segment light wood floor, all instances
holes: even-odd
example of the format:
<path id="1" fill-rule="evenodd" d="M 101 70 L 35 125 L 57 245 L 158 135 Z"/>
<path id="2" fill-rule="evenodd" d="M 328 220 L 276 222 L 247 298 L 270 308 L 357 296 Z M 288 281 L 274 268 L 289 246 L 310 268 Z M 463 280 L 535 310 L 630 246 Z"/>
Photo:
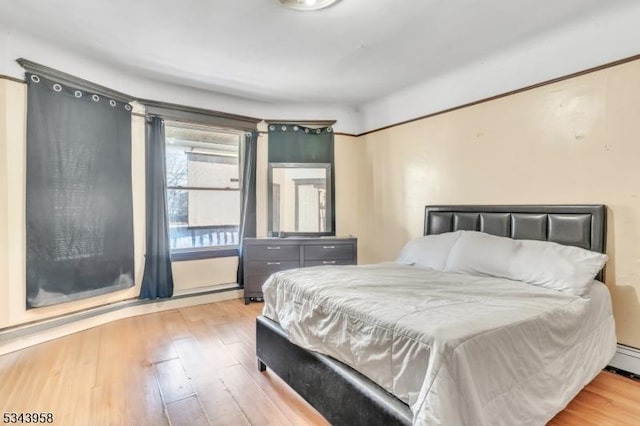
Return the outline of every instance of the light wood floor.
<path id="1" fill-rule="evenodd" d="M 0 412 L 50 412 L 55 415 L 55 425 L 261 425 L 327 425 L 326 421 L 278 378 L 269 372 L 258 373 L 255 363 L 255 317 L 261 310 L 262 304 L 245 305 L 238 299 L 124 319 L 0 357 Z M 640 383 L 604 371 L 579 394 L 571 404 L 549 424 L 556 426 L 565 425 L 640 425 Z"/>

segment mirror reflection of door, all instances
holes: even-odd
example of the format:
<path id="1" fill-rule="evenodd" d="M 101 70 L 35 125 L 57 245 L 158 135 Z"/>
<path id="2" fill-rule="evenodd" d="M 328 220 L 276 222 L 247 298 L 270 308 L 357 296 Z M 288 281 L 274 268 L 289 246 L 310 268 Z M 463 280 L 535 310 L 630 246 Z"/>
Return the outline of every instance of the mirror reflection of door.
<path id="1" fill-rule="evenodd" d="M 295 187 L 295 232 L 324 232 L 326 220 L 326 179 L 294 179 Z"/>
<path id="2" fill-rule="evenodd" d="M 330 166 L 324 163 L 319 164 L 279 163 L 271 163 L 269 172 L 271 193 L 269 194 L 271 227 L 268 231 L 278 233 L 325 233 L 331 231 L 331 222 L 327 220 L 331 215 L 330 174 Z"/>

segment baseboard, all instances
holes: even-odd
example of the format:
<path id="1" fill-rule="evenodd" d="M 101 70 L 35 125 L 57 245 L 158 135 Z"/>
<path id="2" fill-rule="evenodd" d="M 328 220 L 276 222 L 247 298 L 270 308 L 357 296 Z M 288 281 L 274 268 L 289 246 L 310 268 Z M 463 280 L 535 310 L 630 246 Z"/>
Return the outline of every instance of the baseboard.
<path id="1" fill-rule="evenodd" d="M 178 295 L 170 299 L 160 301 L 132 300 L 88 310 L 78 314 L 72 314 L 53 320 L 40 323 L 35 323 L 0 332 L 0 355 L 8 353 L 51 340 L 124 318 L 203 304 L 239 298 L 243 297 L 243 291 L 236 286 L 229 288 L 223 288 L 218 290 Z"/>
<path id="2" fill-rule="evenodd" d="M 615 369 L 624 371 L 632 374 L 637 377 L 640 377 L 640 349 L 618 344 L 616 353 L 615 354 L 609 365 Z"/>

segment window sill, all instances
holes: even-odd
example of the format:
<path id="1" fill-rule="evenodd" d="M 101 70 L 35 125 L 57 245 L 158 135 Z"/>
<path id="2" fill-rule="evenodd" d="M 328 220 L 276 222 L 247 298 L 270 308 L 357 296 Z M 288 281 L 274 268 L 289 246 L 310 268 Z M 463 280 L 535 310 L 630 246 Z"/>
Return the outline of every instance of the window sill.
<path id="1" fill-rule="evenodd" d="M 171 251 L 171 262 L 216 258 L 237 256 L 239 255 L 237 246 L 223 246 L 221 247 L 205 247 L 199 248 L 177 249 Z"/>

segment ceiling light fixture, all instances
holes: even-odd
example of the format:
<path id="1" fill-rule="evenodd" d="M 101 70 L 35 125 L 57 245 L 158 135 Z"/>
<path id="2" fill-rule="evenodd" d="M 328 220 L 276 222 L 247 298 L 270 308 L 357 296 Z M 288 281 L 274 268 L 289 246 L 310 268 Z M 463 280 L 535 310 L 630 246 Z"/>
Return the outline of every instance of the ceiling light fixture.
<path id="1" fill-rule="evenodd" d="M 336 3 L 341 0 L 278 0 L 282 5 L 289 8 L 300 11 L 310 11 L 322 9 L 326 8 Z"/>

